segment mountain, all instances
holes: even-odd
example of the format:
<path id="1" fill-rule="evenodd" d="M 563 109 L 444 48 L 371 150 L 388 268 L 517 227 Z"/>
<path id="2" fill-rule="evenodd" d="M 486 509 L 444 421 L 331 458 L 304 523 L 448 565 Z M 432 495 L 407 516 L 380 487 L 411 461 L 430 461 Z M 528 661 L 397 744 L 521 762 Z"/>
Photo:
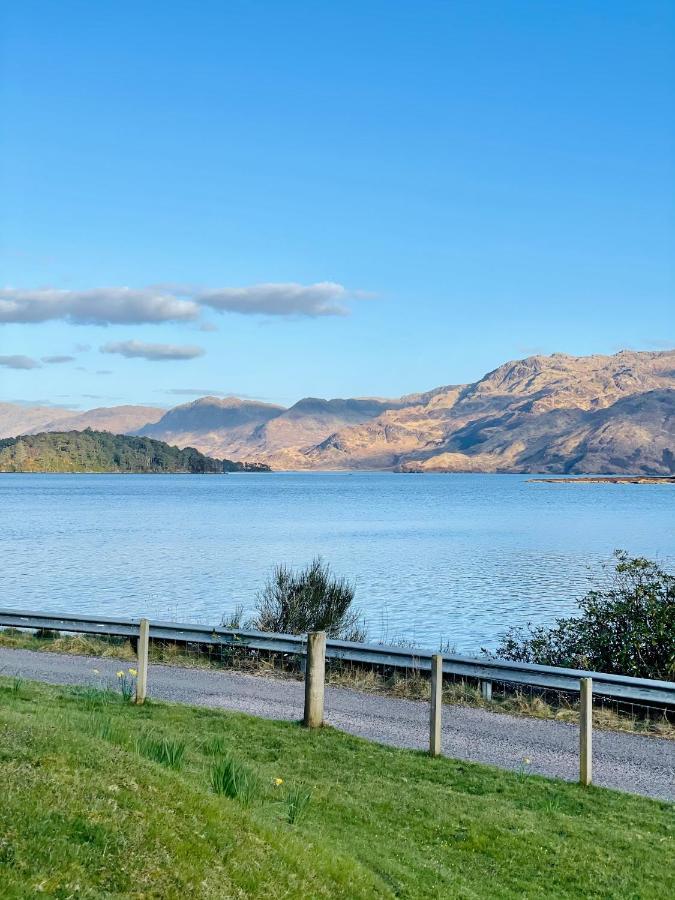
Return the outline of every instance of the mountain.
<path id="1" fill-rule="evenodd" d="M 423 396 L 422 403 L 387 413 L 362 428 L 341 430 L 305 453 L 310 468 L 365 468 L 374 463 L 379 467 L 415 471 L 449 471 L 650 474 L 671 474 L 675 444 L 675 351 L 655 353 L 623 351 L 613 356 L 572 357 L 562 354 L 533 357 L 504 364 L 474 384 L 447 388 Z"/>
<path id="2" fill-rule="evenodd" d="M 190 444 L 197 446 L 205 453 L 228 453 L 239 456 L 247 455 L 254 431 L 285 411 L 283 407 L 260 402 L 233 398 L 219 398 L 208 396 L 173 408 L 152 424 L 135 429 L 136 434 L 150 436 L 182 446 Z"/>
<path id="3" fill-rule="evenodd" d="M 282 468 L 292 467 L 293 456 L 303 448 L 312 446 L 339 429 L 373 419 L 392 406 L 400 405 L 400 401 L 390 401 L 368 398 L 326 400 L 317 398 L 305 398 L 287 409 L 280 406 L 232 398 L 222 399 L 207 397 L 173 408 L 153 425 L 141 427 L 136 433 L 155 437 L 181 445 L 188 443 L 198 446 L 205 452 L 226 454 L 234 457 L 261 458 L 274 457 L 278 466 Z"/>
<path id="4" fill-rule="evenodd" d="M 65 473 L 186 473 L 197 474 L 239 471 L 264 471 L 265 467 L 207 457 L 193 448 L 179 449 L 149 438 L 129 436 L 86 430 L 85 431 L 51 432 L 0 440 L 0 472 Z"/>
<path id="5" fill-rule="evenodd" d="M 0 435 L 49 430 L 80 429 L 92 424 L 99 429 L 124 431 L 167 441 L 180 447 L 192 446 L 209 455 L 266 463 L 276 469 L 384 469 L 400 471 L 538 472 L 556 474 L 672 475 L 675 450 L 675 351 L 648 352 L 622 351 L 612 356 L 572 357 L 562 353 L 507 362 L 474 383 L 445 386 L 393 400 L 374 398 L 333 399 L 305 398 L 289 408 L 251 400 L 205 397 L 165 411 L 150 407 L 116 407 L 79 413 L 49 408 L 29 408 L 0 403 Z"/>
<path id="6" fill-rule="evenodd" d="M 21 434 L 54 431 L 83 430 L 87 428 L 114 433 L 129 432 L 156 421 L 164 415 L 165 409 L 148 406 L 125 405 L 112 407 L 101 407 L 82 412 L 56 407 L 33 407 L 7 403 L 0 403 L 0 438 L 13 437 Z"/>

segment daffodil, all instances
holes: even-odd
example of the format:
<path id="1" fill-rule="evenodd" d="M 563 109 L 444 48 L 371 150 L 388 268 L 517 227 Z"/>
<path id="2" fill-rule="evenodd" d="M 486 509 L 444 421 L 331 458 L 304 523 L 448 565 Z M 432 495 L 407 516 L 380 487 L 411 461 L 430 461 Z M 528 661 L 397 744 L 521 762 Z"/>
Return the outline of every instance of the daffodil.
<path id="1" fill-rule="evenodd" d="M 275 786 L 281 786 L 283 783 L 283 779 L 277 777 L 277 778 L 272 779 Z"/>
<path id="2" fill-rule="evenodd" d="M 523 760 L 523 761 L 525 765 L 529 765 L 531 764 L 531 760 L 529 757 L 525 757 Z"/>
<path id="3" fill-rule="evenodd" d="M 131 676 L 136 677 L 138 673 L 136 669 L 134 668 L 130 668 L 129 667 L 128 672 Z"/>
<path id="4" fill-rule="evenodd" d="M 99 674 L 99 670 L 96 668 L 92 669 L 93 673 L 98 675 Z"/>
<path id="5" fill-rule="evenodd" d="M 125 672 L 122 670 L 121 670 L 117 672 L 116 675 L 118 678 L 122 678 L 125 676 Z"/>

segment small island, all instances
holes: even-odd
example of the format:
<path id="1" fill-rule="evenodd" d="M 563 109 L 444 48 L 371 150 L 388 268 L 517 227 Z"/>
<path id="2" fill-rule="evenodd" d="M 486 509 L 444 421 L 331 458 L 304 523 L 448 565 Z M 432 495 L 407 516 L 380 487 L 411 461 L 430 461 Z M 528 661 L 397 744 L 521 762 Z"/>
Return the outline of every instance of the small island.
<path id="1" fill-rule="evenodd" d="M 536 478 L 528 479 L 528 483 L 563 483 L 567 484 L 582 483 L 623 484 L 675 484 L 675 476 L 637 476 L 589 476 L 567 477 Z"/>
<path id="2" fill-rule="evenodd" d="M 0 473 L 186 474 L 220 474 L 238 472 L 269 472 L 271 467 L 257 463 L 248 463 L 210 457 L 191 447 L 181 449 L 151 438 L 115 434 L 87 429 L 83 431 L 47 432 L 0 440 Z"/>

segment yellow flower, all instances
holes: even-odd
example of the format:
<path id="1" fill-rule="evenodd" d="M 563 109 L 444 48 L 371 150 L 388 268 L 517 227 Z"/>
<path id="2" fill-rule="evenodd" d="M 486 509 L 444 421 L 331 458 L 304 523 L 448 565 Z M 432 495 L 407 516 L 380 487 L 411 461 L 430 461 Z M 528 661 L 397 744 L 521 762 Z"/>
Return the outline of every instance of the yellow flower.
<path id="1" fill-rule="evenodd" d="M 272 779 L 275 786 L 281 786 L 283 783 L 283 779 L 277 777 L 277 778 Z"/>
<path id="2" fill-rule="evenodd" d="M 531 760 L 529 757 L 525 757 L 522 762 L 526 765 L 530 765 L 531 764 Z"/>
<path id="3" fill-rule="evenodd" d="M 130 668 L 129 667 L 128 672 L 131 676 L 136 677 L 138 673 L 136 669 L 134 668 Z"/>
<path id="4" fill-rule="evenodd" d="M 118 678 L 123 678 L 125 674 L 126 673 L 122 670 L 121 670 L 116 673 L 116 674 Z"/>

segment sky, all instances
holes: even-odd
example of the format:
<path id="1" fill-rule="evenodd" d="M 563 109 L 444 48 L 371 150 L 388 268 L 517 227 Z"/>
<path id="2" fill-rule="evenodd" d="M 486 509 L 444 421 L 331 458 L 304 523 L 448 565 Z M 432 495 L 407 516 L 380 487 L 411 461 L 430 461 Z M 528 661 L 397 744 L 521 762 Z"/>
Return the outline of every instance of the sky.
<path id="1" fill-rule="evenodd" d="M 675 2 L 554 2 L 502 0 L 310 2 L 250 0 L 51 2 L 5 0 L 0 15 L 0 400 L 87 407 L 120 403 L 173 405 L 204 394 L 230 394 L 289 404 L 302 397 L 394 396 L 474 380 L 509 359 L 554 351 L 577 355 L 675 347 Z"/>

